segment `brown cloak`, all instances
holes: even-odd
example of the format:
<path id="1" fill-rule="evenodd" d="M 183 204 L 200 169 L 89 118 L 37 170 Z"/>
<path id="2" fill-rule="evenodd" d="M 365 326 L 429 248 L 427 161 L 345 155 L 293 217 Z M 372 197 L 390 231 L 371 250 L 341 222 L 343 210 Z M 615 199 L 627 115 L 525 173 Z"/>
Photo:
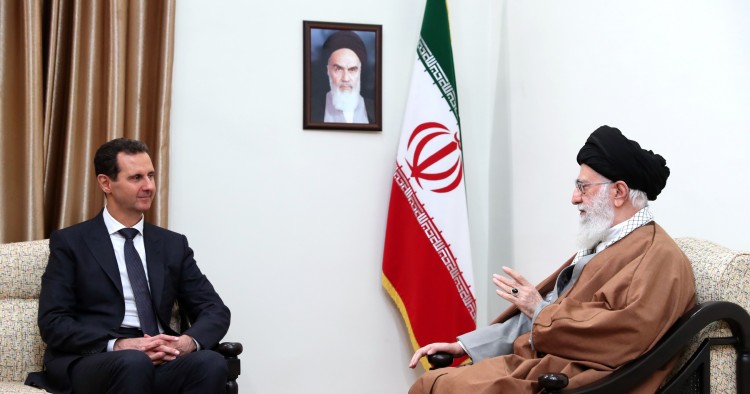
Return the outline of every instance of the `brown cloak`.
<path id="1" fill-rule="evenodd" d="M 599 253 L 584 268 L 578 281 L 555 301 L 540 312 L 532 327 L 532 332 L 521 335 L 515 340 L 513 354 L 485 359 L 474 365 L 430 371 L 423 375 L 410 389 L 409 394 L 484 393 L 534 393 L 540 391 L 537 381 L 539 374 L 554 372 L 566 373 L 570 378 L 569 388 L 579 387 L 602 378 L 620 366 L 636 358 L 652 348 L 679 317 L 695 304 L 694 278 L 690 262 L 674 241 L 658 224 L 651 221 Z M 671 370 L 671 364 L 658 371 L 634 392 L 653 393 Z M 544 294 L 551 290 L 559 272 L 572 262 L 572 257 L 556 272 L 543 281 L 537 288 Z M 492 322 L 499 323 L 520 312 L 513 306 Z M 530 334 L 533 334 L 534 349 L 529 345 Z"/>

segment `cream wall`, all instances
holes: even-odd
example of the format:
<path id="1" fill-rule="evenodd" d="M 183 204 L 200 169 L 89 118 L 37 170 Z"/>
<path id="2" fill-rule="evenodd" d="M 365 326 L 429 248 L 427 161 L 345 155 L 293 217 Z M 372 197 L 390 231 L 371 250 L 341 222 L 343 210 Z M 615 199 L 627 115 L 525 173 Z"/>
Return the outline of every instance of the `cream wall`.
<path id="1" fill-rule="evenodd" d="M 750 218 L 750 209 L 745 201 L 749 191 L 750 145 L 750 56 L 750 3 L 743 1 L 594 1 L 554 2 L 536 1 L 508 2 L 509 90 L 513 219 L 513 261 L 538 280 L 569 255 L 575 239 L 576 213 L 570 204 L 572 180 L 579 170 L 574 156 L 591 131 L 603 124 L 619 127 L 624 134 L 665 157 L 672 172 L 664 191 L 652 205 L 657 221 L 673 236 L 695 236 L 715 240 L 733 248 L 750 249 L 746 224 Z"/>
<path id="2" fill-rule="evenodd" d="M 172 113 L 170 228 L 188 235 L 200 265 L 233 311 L 233 324 L 226 339 L 240 341 L 245 345 L 240 383 L 242 393 L 403 393 L 419 374 L 405 367 L 411 352 L 401 319 L 380 284 L 380 265 L 391 174 L 424 1 L 335 2 L 330 0 L 261 2 L 185 0 L 178 2 Z M 675 236 L 692 235 L 719 240 L 731 247 L 750 249 L 741 224 L 750 219 L 747 205 L 738 202 L 747 192 L 748 110 L 750 103 L 748 7 L 742 0 L 655 2 L 449 0 L 463 133 L 470 222 L 479 311 L 478 323 L 483 325 L 502 308 L 486 278 L 503 264 L 514 265 L 536 281 L 574 251 L 575 213 L 569 201 L 577 166 L 573 157 L 591 131 L 602 123 L 620 127 L 627 136 L 664 155 L 674 172 L 665 191 L 653 205 L 658 220 Z M 383 24 L 383 131 L 379 133 L 313 131 L 302 130 L 302 20 Z"/>

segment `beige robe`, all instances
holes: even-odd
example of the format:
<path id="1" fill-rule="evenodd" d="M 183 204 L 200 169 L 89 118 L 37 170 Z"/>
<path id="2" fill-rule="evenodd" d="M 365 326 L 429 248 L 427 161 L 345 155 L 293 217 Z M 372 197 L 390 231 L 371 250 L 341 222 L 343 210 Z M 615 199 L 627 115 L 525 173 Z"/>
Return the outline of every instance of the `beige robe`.
<path id="1" fill-rule="evenodd" d="M 410 389 L 409 394 L 484 393 L 535 393 L 541 391 L 536 381 L 540 374 L 554 372 L 566 373 L 570 378 L 569 388 L 575 388 L 601 379 L 618 367 L 636 358 L 652 348 L 678 318 L 695 304 L 694 278 L 690 262 L 669 235 L 656 223 L 650 222 L 599 253 L 584 268 L 578 281 L 554 302 L 541 310 L 532 327 L 534 350 L 529 343 L 529 333 L 519 336 L 514 343 L 513 354 L 485 359 L 473 365 L 455 368 L 447 368 L 427 372 Z M 671 365 L 657 372 L 637 389 L 636 393 L 654 393 L 671 369 Z M 571 263 L 572 258 L 537 287 L 543 295 L 551 290 L 560 271 Z M 517 308 L 512 307 L 499 316 L 493 323 L 501 322 L 519 312 Z"/>

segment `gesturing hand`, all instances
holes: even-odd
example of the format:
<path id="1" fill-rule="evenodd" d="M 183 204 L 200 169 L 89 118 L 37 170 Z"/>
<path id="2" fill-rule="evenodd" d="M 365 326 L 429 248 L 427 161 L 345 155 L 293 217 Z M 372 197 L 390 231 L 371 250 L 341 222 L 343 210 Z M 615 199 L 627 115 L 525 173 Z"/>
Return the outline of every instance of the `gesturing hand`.
<path id="1" fill-rule="evenodd" d="M 438 352 L 446 352 L 456 357 L 462 356 L 466 354 L 461 346 L 457 341 L 453 343 L 433 343 L 425 346 L 417 350 L 414 354 L 410 361 L 409 366 L 411 368 L 415 368 L 418 363 L 420 358 L 425 356 L 434 354 Z"/>
<path id="2" fill-rule="evenodd" d="M 541 295 L 532 284 L 516 271 L 508 267 L 502 267 L 503 271 L 509 276 L 507 277 L 497 274 L 493 274 L 493 283 L 499 288 L 495 291 L 499 296 L 516 305 L 522 313 L 531 318 L 534 312 L 543 299 Z"/>

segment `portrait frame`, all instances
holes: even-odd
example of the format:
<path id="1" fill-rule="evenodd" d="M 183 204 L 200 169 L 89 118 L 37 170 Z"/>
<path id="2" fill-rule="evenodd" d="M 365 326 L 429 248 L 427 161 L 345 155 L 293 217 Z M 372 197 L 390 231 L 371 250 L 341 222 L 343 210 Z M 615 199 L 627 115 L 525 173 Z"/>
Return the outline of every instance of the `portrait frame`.
<path id="1" fill-rule="evenodd" d="M 310 21 L 303 21 L 303 129 L 338 130 L 382 131 L 382 25 Z M 328 49 L 324 49 L 324 45 L 330 36 L 341 31 L 349 31 L 355 33 L 361 40 L 366 51 L 367 62 L 360 61 L 361 65 L 358 82 L 360 99 L 355 110 L 355 120 L 359 119 L 360 123 L 347 123 L 343 121 L 332 120 L 330 111 L 334 110 L 331 88 L 333 83 L 328 72 Z M 362 108 L 364 108 L 368 123 L 362 122 Z"/>

